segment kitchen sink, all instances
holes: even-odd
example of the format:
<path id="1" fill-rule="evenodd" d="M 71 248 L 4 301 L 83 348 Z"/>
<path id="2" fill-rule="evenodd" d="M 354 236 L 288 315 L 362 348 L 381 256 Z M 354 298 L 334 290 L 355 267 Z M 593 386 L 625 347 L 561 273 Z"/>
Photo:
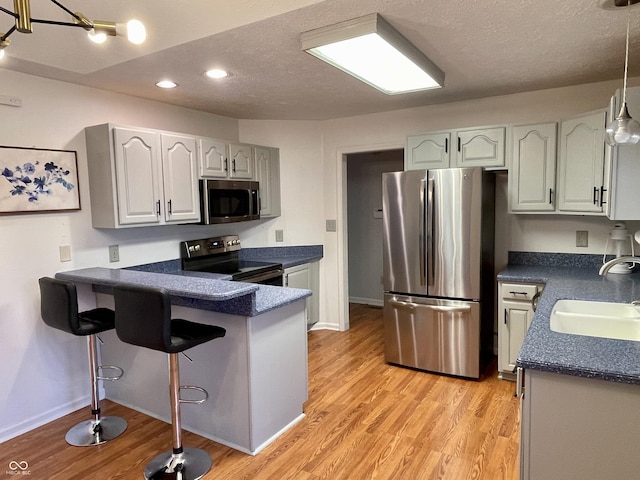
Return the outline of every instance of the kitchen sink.
<path id="1" fill-rule="evenodd" d="M 564 333 L 597 337 L 628 340 L 640 341 L 640 306 L 624 303 L 614 303 L 577 300 L 560 300 L 554 305 L 550 319 L 550 330 L 560 333 Z"/>

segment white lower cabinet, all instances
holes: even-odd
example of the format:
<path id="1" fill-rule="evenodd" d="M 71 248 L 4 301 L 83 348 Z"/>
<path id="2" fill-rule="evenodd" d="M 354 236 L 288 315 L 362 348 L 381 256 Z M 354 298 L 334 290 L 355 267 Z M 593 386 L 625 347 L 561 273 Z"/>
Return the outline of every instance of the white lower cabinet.
<path id="1" fill-rule="evenodd" d="M 514 370 L 519 352 L 534 315 L 533 301 L 537 294 L 543 290 L 543 284 L 519 284 L 498 282 L 498 368 L 500 378 L 511 379 L 515 378 Z"/>
<path id="2" fill-rule="evenodd" d="M 156 225 L 175 223 L 195 223 L 200 221 L 196 141 L 194 137 L 157 131 L 104 124 L 85 128 L 91 197 L 92 223 L 95 228 L 115 228 Z"/>
<path id="3" fill-rule="evenodd" d="M 318 322 L 319 318 L 319 277 L 318 262 L 311 262 L 313 263 L 303 264 L 285 269 L 283 285 L 286 287 L 295 288 L 307 289 L 312 291 L 312 296 L 307 298 L 307 306 L 306 310 L 307 320 L 307 325 L 310 326 Z"/>
<path id="4" fill-rule="evenodd" d="M 521 400 L 521 435 L 520 480 L 578 479 L 583 480 L 623 479 L 628 480 L 639 478 L 640 466 L 640 456 L 637 451 L 637 443 L 640 430 L 640 416 L 637 411 L 640 404 L 640 386 L 528 369 L 524 371 L 524 390 Z"/>

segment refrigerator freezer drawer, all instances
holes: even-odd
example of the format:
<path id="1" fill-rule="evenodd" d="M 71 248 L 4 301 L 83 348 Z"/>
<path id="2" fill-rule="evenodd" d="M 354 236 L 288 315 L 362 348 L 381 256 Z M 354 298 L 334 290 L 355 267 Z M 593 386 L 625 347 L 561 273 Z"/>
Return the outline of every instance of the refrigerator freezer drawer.
<path id="1" fill-rule="evenodd" d="M 480 378 L 480 302 L 469 302 L 385 294 L 383 315 L 385 342 L 385 358 L 387 362 L 430 371 L 465 377 Z"/>

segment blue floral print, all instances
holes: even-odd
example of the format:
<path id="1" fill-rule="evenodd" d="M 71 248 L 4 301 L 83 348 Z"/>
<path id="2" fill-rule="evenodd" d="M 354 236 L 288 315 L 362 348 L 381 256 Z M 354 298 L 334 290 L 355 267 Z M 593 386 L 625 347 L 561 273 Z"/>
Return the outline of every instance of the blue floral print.
<path id="1" fill-rule="evenodd" d="M 64 178 L 70 174 L 69 170 L 62 169 L 53 162 L 46 162 L 42 168 L 40 162 L 36 161 L 35 164 L 28 162 L 21 166 L 17 166 L 12 170 L 5 167 L 1 174 L 13 187 L 10 191 L 11 195 L 26 195 L 29 202 L 38 202 L 40 196 L 45 195 L 53 195 L 54 191 L 51 188 L 53 184 L 58 184 L 68 191 L 72 190 L 76 187 Z M 42 170 L 41 174 L 37 170 Z"/>

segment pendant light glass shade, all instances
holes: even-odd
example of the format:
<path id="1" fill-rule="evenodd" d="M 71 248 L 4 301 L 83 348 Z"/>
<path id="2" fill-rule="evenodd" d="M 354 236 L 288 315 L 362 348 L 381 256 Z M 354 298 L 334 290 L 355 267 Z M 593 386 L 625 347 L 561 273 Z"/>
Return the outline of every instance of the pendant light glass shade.
<path id="1" fill-rule="evenodd" d="M 621 108 L 619 113 L 613 121 L 607 125 L 605 133 L 605 141 L 612 146 L 633 144 L 637 144 L 640 140 L 640 124 L 637 120 L 632 119 L 628 111 L 626 100 L 629 47 L 629 41 L 630 7 L 631 1 L 627 0 L 627 21 L 626 38 L 625 59 L 624 76 Z"/>
<path id="2" fill-rule="evenodd" d="M 640 123 L 629 115 L 626 102 L 623 105 L 619 114 L 612 122 L 607 125 L 605 133 L 605 140 L 608 144 L 613 146 L 617 145 L 632 144 L 637 144 L 640 140 Z"/>

